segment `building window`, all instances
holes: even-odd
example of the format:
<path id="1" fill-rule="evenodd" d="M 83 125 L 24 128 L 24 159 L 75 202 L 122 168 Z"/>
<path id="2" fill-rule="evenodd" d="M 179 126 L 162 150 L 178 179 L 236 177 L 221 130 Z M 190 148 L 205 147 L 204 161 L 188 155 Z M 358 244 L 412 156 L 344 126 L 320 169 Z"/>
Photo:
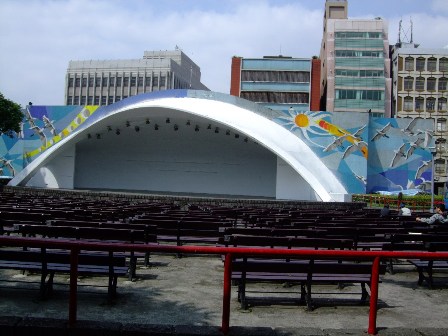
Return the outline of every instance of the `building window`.
<path id="1" fill-rule="evenodd" d="M 447 78 L 441 77 L 443 78 L 439 78 L 438 86 L 438 90 L 441 91 L 447 91 Z"/>
<path id="2" fill-rule="evenodd" d="M 409 96 L 404 98 L 404 110 L 407 111 L 412 111 L 413 109 L 413 98 Z"/>
<path id="3" fill-rule="evenodd" d="M 151 77 L 146 77 L 145 82 L 145 86 L 150 86 L 151 84 Z"/>
<path id="4" fill-rule="evenodd" d="M 416 80 L 416 85 L 415 90 L 418 91 L 424 91 L 425 89 L 425 78 L 421 77 L 418 77 Z"/>
<path id="5" fill-rule="evenodd" d="M 128 85 L 129 87 L 129 77 L 124 77 L 123 80 L 123 86 L 127 87 Z"/>
<path id="6" fill-rule="evenodd" d="M 103 77 L 102 81 L 102 85 L 103 87 L 107 87 L 108 85 L 108 78 L 107 77 Z"/>
<path id="7" fill-rule="evenodd" d="M 437 119 L 437 121 L 436 128 L 437 132 L 442 132 L 446 131 L 446 119 L 444 118 L 441 118 Z"/>
<path id="8" fill-rule="evenodd" d="M 435 91 L 436 89 L 436 78 L 431 77 L 427 79 L 427 91 Z"/>
<path id="9" fill-rule="evenodd" d="M 114 97 L 113 96 L 109 96 L 108 98 L 108 102 L 109 106 L 111 103 L 112 105 L 114 101 Z"/>
<path id="10" fill-rule="evenodd" d="M 435 102 L 436 102 L 435 98 L 429 97 L 431 98 L 427 98 L 426 103 L 426 110 L 429 111 L 435 111 Z"/>
<path id="11" fill-rule="evenodd" d="M 122 77 L 117 77 L 117 79 L 116 83 L 117 87 L 118 87 L 122 85 Z"/>
<path id="12" fill-rule="evenodd" d="M 415 100 L 415 110 L 420 112 L 424 110 L 424 98 L 420 97 L 417 97 Z"/>
<path id="13" fill-rule="evenodd" d="M 74 105 L 79 105 L 79 96 L 75 96 L 74 99 Z"/>
<path id="14" fill-rule="evenodd" d="M 411 57 L 406 57 L 405 60 L 405 70 L 408 71 L 413 71 L 414 69 L 414 59 Z"/>
<path id="15" fill-rule="evenodd" d="M 412 91 L 413 90 L 414 82 L 414 81 L 413 77 L 407 77 L 405 78 L 404 79 L 404 90 L 408 91 Z"/>
<path id="16" fill-rule="evenodd" d="M 136 78 L 137 77 L 133 76 L 131 78 L 131 87 L 135 87 L 136 85 Z"/>
<path id="17" fill-rule="evenodd" d="M 95 80 L 95 85 L 96 87 L 100 87 L 101 85 L 101 79 L 100 77 L 96 77 Z"/>
<path id="18" fill-rule="evenodd" d="M 81 96 L 80 106 L 81 105 L 86 105 L 86 96 Z"/>
<path id="19" fill-rule="evenodd" d="M 447 111 L 447 99 L 445 98 L 439 98 L 438 101 L 438 111 Z"/>
<path id="20" fill-rule="evenodd" d="M 428 59 L 427 64 L 427 70 L 431 72 L 435 72 L 437 68 L 437 59 L 432 57 Z"/>
<path id="21" fill-rule="evenodd" d="M 75 81 L 75 87 L 79 87 L 80 85 L 80 78 L 76 78 Z"/>
<path id="22" fill-rule="evenodd" d="M 94 103 L 94 105 L 99 105 L 100 97 L 99 96 L 95 96 Z"/>
<path id="23" fill-rule="evenodd" d="M 161 76 L 160 79 L 160 85 L 161 87 L 165 87 L 166 83 L 166 78 L 165 76 Z"/>
<path id="24" fill-rule="evenodd" d="M 70 105 L 72 104 L 72 99 L 73 97 L 72 96 L 68 96 L 67 101 L 68 102 L 65 104 Z"/>
<path id="25" fill-rule="evenodd" d="M 435 165 L 435 172 L 439 174 L 445 174 L 446 170 L 445 161 L 444 159 L 437 159 L 434 161 Z"/>
<path id="26" fill-rule="evenodd" d="M 121 100 L 121 96 L 116 96 L 115 102 L 116 101 L 117 102 Z"/>
<path id="27" fill-rule="evenodd" d="M 93 87 L 94 85 L 94 78 L 93 77 L 89 77 L 88 84 L 89 82 L 88 86 L 90 87 Z"/>
<path id="28" fill-rule="evenodd" d="M 143 82 L 144 84 L 143 77 L 139 76 L 138 79 L 138 87 L 143 87 Z"/>
<path id="29" fill-rule="evenodd" d="M 87 99 L 87 105 L 92 105 L 93 103 L 93 96 L 88 96 Z"/>
<path id="30" fill-rule="evenodd" d="M 153 86 L 156 87 L 158 86 L 158 78 L 159 77 L 155 76 L 153 78 Z"/>
<path id="31" fill-rule="evenodd" d="M 106 96 L 102 96 L 101 99 L 101 105 L 106 105 L 107 101 L 107 97 Z"/>
<path id="32" fill-rule="evenodd" d="M 448 58 L 444 57 L 440 59 L 439 60 L 439 71 L 442 72 L 448 72 Z"/>
<path id="33" fill-rule="evenodd" d="M 416 64 L 416 71 L 424 71 L 425 69 L 425 58 L 421 57 L 419 57 L 418 59 L 417 57 Z"/>
<path id="34" fill-rule="evenodd" d="M 73 87 L 74 82 L 74 78 L 69 78 L 68 81 L 68 87 Z"/>
<path id="35" fill-rule="evenodd" d="M 82 87 L 87 87 L 87 78 L 82 78 Z"/>
<path id="36" fill-rule="evenodd" d="M 115 85 L 115 77 L 110 77 L 109 79 L 109 83 L 111 87 Z"/>

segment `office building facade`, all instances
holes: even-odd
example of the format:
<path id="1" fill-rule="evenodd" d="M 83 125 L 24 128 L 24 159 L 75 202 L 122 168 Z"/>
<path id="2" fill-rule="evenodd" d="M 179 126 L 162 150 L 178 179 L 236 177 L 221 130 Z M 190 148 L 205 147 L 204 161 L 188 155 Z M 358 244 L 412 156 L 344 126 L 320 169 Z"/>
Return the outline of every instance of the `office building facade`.
<path id="1" fill-rule="evenodd" d="M 418 48 L 419 45 L 411 42 L 406 43 L 398 42 L 391 50 L 393 82 L 392 99 L 392 112 L 396 118 L 409 118 L 410 121 L 416 118 L 434 119 L 434 133 L 413 129 L 411 125 L 407 131 L 415 133 L 415 137 L 434 137 L 435 141 L 434 156 L 434 175 L 435 191 L 440 193 L 448 181 L 447 174 L 448 149 L 447 145 L 448 131 L 447 127 L 448 109 L 447 103 L 448 97 L 448 49 L 432 49 Z"/>
<path id="2" fill-rule="evenodd" d="M 172 89 L 188 89 L 209 90 L 201 81 L 200 68 L 180 49 L 172 51 L 145 51 L 142 59 L 120 60 L 100 60 L 70 61 L 67 71 L 65 86 L 65 105 L 109 105 L 131 96 L 143 93 Z"/>
<path id="3" fill-rule="evenodd" d="M 321 108 L 326 111 L 337 112 L 369 112 L 376 117 L 391 117 L 390 105 L 391 101 L 390 94 L 391 85 L 390 72 L 389 46 L 387 34 L 387 23 L 379 17 L 373 20 L 359 19 L 348 19 L 347 12 L 347 0 L 326 0 L 323 24 L 323 36 L 320 53 L 321 65 Z"/>
<path id="4" fill-rule="evenodd" d="M 319 110 L 319 92 L 313 92 L 313 89 L 319 90 L 320 70 L 319 60 L 315 59 L 296 58 L 279 55 L 281 56 L 265 56 L 262 58 L 251 58 L 233 57 L 232 60 L 230 94 L 236 96 L 246 99 L 264 106 L 273 110 L 287 110 L 291 108 L 297 111 Z"/>

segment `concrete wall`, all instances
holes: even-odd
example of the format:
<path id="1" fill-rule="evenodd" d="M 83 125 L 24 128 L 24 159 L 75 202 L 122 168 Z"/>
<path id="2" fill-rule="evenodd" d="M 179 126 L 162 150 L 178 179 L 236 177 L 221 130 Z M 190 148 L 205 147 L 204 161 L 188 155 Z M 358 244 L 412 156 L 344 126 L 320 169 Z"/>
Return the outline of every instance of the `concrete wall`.
<path id="1" fill-rule="evenodd" d="M 75 188 L 121 189 L 196 193 L 269 197 L 275 197 L 276 171 L 276 156 L 263 147 L 250 140 L 244 142 L 242 137 L 237 139 L 233 135 L 226 135 L 223 128 L 216 134 L 214 128 L 208 131 L 204 126 L 196 133 L 193 126 L 188 127 L 181 125 L 178 131 L 173 131 L 173 124 L 160 124 L 158 131 L 142 129 L 137 134 L 132 127 L 122 129 L 120 135 L 116 135 L 114 131 L 107 133 L 100 139 L 93 138 L 80 141 L 76 148 Z"/>
<path id="2" fill-rule="evenodd" d="M 54 159 L 45 166 L 40 168 L 27 184 L 27 186 L 32 187 L 59 188 L 68 189 L 73 189 L 74 183 L 75 148 L 76 147 L 72 146 Z"/>

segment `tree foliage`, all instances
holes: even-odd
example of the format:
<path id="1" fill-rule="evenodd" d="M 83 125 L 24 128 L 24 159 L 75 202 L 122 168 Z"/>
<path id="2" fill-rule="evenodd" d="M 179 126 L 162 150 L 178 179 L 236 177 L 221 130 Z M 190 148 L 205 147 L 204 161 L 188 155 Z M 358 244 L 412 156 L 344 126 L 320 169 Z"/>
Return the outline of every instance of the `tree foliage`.
<path id="1" fill-rule="evenodd" d="M 6 134 L 12 136 L 13 132 L 20 133 L 20 124 L 23 118 L 23 114 L 21 110 L 21 106 L 18 104 L 10 100 L 5 98 L 0 91 L 0 134 Z"/>

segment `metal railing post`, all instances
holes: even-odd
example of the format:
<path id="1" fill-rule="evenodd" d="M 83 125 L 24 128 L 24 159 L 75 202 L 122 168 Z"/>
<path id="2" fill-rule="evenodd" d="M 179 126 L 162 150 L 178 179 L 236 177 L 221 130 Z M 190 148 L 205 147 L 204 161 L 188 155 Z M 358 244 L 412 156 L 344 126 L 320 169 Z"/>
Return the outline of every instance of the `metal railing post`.
<path id="1" fill-rule="evenodd" d="M 371 284 L 370 307 L 369 316 L 369 320 L 368 333 L 372 335 L 376 335 L 376 323 L 377 313 L 378 293 L 379 275 L 380 257 L 375 257 L 372 265 Z"/>
<path id="2" fill-rule="evenodd" d="M 79 248 L 72 248 L 70 255 L 70 284 L 69 307 L 69 326 L 73 326 L 76 322 L 77 318 L 77 286 L 78 270 L 78 266 Z"/>
<path id="3" fill-rule="evenodd" d="M 222 323 L 221 330 L 224 335 L 227 335 L 229 331 L 230 319 L 230 311 L 231 289 L 232 257 L 232 253 L 227 253 L 225 257 L 224 268 L 224 273 L 223 296 L 223 302 Z"/>

